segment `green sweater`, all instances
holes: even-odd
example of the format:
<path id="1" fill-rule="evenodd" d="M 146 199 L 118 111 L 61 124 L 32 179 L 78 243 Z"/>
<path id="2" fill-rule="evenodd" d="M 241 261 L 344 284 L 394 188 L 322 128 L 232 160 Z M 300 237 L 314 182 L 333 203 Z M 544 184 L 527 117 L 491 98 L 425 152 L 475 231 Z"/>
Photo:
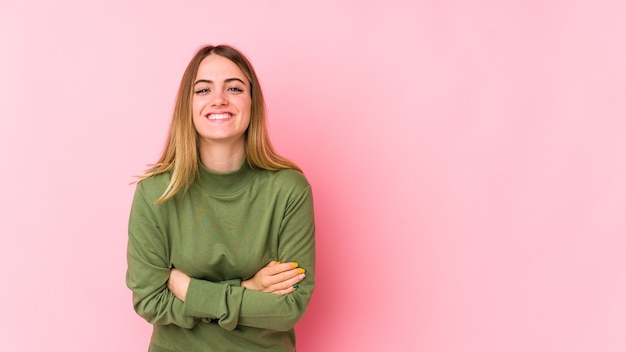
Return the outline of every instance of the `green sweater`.
<path id="1" fill-rule="evenodd" d="M 311 187 L 303 175 L 294 170 L 272 171 L 253 169 L 244 161 L 239 170 L 228 173 L 214 173 L 200 165 L 200 175 L 187 192 L 180 192 L 173 198 L 161 204 L 155 203 L 165 189 L 171 177 L 170 173 L 161 174 L 142 181 L 137 186 L 130 214 L 129 225 L 127 285 L 132 290 L 134 307 L 137 313 L 154 326 L 149 351 L 295 351 L 294 326 L 304 313 L 313 291 L 315 280 L 315 259 L 314 220 Z M 296 291 L 283 296 L 246 289 L 240 286 L 241 280 L 249 278 L 272 260 L 298 263 L 308 274 Z M 171 267 L 175 267 L 192 277 L 184 302 L 176 298 L 166 287 Z"/>

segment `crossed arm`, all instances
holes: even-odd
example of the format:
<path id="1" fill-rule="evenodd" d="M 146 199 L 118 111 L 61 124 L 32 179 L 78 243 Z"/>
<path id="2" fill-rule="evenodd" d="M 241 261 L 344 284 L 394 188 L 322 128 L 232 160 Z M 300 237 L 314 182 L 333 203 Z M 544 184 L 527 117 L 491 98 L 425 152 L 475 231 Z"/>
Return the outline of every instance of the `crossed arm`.
<path id="1" fill-rule="evenodd" d="M 272 261 L 266 266 L 260 269 L 251 279 L 241 281 L 241 286 L 247 289 L 281 295 L 286 295 L 296 290 L 296 285 L 306 278 L 305 269 L 299 268 L 296 262 L 283 263 Z M 180 300 L 184 302 L 191 279 L 186 273 L 172 267 L 167 285 L 168 289 Z"/>
<path id="2" fill-rule="evenodd" d="M 278 249 L 277 258 L 296 258 L 303 268 L 292 262 L 278 263 L 273 261 L 261 268 L 252 277 L 222 282 L 213 282 L 194 278 L 170 265 L 168 241 L 156 218 L 152 203 L 143 194 L 140 183 L 134 200 L 129 227 L 127 285 L 133 292 L 133 302 L 136 312 L 150 323 L 161 325 L 174 324 L 184 328 L 192 328 L 200 322 L 214 321 L 226 330 L 235 329 L 238 325 L 279 330 L 290 330 L 305 312 L 314 287 L 315 252 L 314 229 L 310 188 L 304 191 L 290 203 L 291 212 L 287 214 L 281 229 L 285 234 Z"/>

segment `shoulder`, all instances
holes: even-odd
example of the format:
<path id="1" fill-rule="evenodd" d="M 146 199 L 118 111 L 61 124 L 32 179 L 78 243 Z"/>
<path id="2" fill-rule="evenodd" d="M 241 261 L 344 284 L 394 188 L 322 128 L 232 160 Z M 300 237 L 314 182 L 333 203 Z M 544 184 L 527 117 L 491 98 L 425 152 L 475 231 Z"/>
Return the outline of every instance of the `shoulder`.
<path id="1" fill-rule="evenodd" d="M 303 174 L 296 170 L 292 169 L 283 169 L 276 172 L 276 177 L 283 182 L 296 186 L 305 187 L 311 187 L 307 179 Z"/>
<path id="2" fill-rule="evenodd" d="M 136 190 L 136 193 L 141 194 L 147 201 L 152 202 L 157 200 L 163 194 L 169 183 L 171 179 L 171 172 L 166 172 L 160 174 L 149 177 L 138 182 Z"/>
<path id="3" fill-rule="evenodd" d="M 305 176 L 297 170 L 291 169 L 282 169 L 277 171 L 260 170 L 259 178 L 270 184 L 274 187 L 282 189 L 284 191 L 288 191 L 291 193 L 299 193 L 311 187 L 309 182 Z"/>
<path id="4" fill-rule="evenodd" d="M 274 175 L 273 177 L 279 182 L 285 185 L 300 188 L 306 188 L 311 186 L 307 179 L 303 174 L 296 170 L 292 169 L 281 169 L 283 170 L 273 171 Z"/>

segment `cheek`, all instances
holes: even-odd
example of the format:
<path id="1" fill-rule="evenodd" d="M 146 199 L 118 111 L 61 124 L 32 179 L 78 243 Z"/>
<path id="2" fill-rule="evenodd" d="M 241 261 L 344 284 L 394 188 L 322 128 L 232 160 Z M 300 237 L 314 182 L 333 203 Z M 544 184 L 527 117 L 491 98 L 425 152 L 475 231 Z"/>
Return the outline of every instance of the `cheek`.
<path id="1" fill-rule="evenodd" d="M 246 107 L 245 117 L 246 121 L 245 122 L 246 128 L 249 127 L 250 122 L 251 118 L 251 106 L 249 103 Z"/>
<path id="2" fill-rule="evenodd" d="M 243 99 L 239 104 L 241 110 L 245 112 L 246 115 L 250 116 L 251 112 L 251 101 L 248 99 Z"/>
<path id="3" fill-rule="evenodd" d="M 194 117 L 200 114 L 201 110 L 202 103 L 200 99 L 192 99 L 192 116 L 194 116 Z"/>

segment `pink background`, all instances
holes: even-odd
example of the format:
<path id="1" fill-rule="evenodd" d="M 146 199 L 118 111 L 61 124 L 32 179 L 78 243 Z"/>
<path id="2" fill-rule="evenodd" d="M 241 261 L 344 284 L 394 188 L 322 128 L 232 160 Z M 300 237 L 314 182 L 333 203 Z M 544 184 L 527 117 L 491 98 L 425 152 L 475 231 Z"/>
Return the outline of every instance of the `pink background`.
<path id="1" fill-rule="evenodd" d="M 130 291 L 124 285 L 127 216 L 134 187 L 127 184 L 158 156 L 163 144 L 179 79 L 194 51 L 204 43 L 230 43 L 242 49 L 254 63 L 266 93 L 273 141 L 281 153 L 300 163 L 314 187 L 318 233 L 318 286 L 308 313 L 298 326 L 298 351 L 626 351 L 626 1 L 435 0 L 413 1 L 144 1 L 0 1 L 0 127 L 2 272 L 0 342 L 1 351 L 145 351 L 151 327 L 132 311 Z"/>

